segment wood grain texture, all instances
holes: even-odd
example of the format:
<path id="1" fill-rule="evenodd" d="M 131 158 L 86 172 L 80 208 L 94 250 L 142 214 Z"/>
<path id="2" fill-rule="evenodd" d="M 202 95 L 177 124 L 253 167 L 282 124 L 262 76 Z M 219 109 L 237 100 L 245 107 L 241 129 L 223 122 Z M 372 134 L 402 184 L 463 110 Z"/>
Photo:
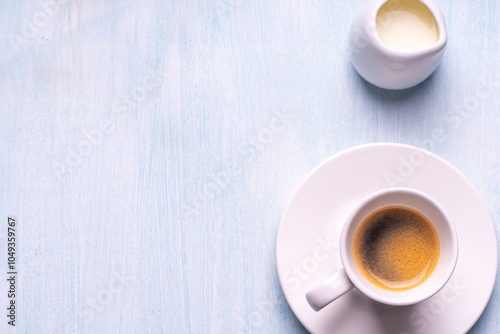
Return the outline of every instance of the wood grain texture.
<path id="1" fill-rule="evenodd" d="M 0 210 L 2 223 L 12 214 L 19 220 L 19 281 L 17 333 L 306 333 L 286 303 L 278 281 L 275 264 L 275 240 L 281 213 L 297 185 L 316 165 L 339 151 L 360 144 L 382 141 L 406 143 L 428 148 L 453 164 L 467 176 L 483 198 L 493 218 L 497 231 L 500 225 L 500 157 L 498 153 L 500 93 L 500 8 L 496 1 L 437 0 L 448 23 L 449 42 L 442 64 L 428 80 L 411 90 L 387 92 L 364 82 L 350 65 L 346 50 L 348 26 L 363 1 L 287 1 L 225 0 L 195 1 L 45 1 L 1 1 L 0 6 Z M 470 333 L 500 333 L 500 289 L 498 281 L 486 310 Z M 6 264 L 4 223 L 1 227 L 1 270 Z M 5 306 L 7 283 L 2 278 L 0 303 Z M 15 333 L 2 316 L 0 333 Z"/>

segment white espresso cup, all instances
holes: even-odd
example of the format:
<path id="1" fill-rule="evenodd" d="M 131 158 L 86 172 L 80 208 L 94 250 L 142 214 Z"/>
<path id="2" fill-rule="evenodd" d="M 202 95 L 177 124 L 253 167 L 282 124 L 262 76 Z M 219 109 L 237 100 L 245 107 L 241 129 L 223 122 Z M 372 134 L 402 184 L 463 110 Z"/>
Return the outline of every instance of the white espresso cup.
<path id="1" fill-rule="evenodd" d="M 453 273 L 458 259 L 458 239 L 456 231 L 440 204 L 435 199 L 424 193 L 410 188 L 389 188 L 377 192 L 369 196 L 352 210 L 343 227 L 340 242 L 340 252 L 343 268 L 328 278 L 321 284 L 313 288 L 306 293 L 306 298 L 311 307 L 316 311 L 318 311 L 355 287 L 366 296 L 381 303 L 394 306 L 401 306 L 415 304 L 432 296 L 442 289 Z M 353 252 L 353 242 L 356 230 L 369 215 L 380 209 L 393 206 L 409 208 L 420 213 L 430 221 L 436 231 L 439 241 L 439 257 L 435 268 L 430 276 L 420 284 L 407 290 L 397 291 L 387 290 L 376 286 L 367 280 L 355 264 Z"/>

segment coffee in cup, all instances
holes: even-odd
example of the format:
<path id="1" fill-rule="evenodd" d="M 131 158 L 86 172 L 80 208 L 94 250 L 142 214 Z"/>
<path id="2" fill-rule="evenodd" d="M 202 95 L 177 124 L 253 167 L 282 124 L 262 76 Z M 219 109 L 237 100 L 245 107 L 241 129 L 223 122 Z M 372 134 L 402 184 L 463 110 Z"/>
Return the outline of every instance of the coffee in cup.
<path id="1" fill-rule="evenodd" d="M 374 211 L 365 218 L 356 230 L 353 241 L 353 255 L 355 264 L 363 276 L 372 284 L 383 289 L 393 291 L 402 291 L 414 288 L 424 282 L 433 272 L 438 262 L 440 247 L 437 233 L 431 222 L 421 213 L 408 207 L 400 206 L 389 206 Z"/>

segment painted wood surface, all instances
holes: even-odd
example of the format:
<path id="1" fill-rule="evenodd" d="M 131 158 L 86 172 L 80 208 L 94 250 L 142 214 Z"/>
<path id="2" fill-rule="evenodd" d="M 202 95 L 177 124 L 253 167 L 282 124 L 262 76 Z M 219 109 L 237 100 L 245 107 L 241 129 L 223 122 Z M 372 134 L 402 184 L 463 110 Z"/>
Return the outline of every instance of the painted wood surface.
<path id="1" fill-rule="evenodd" d="M 17 250 L 18 272 L 16 329 L 10 328 L 2 311 L 0 333 L 307 333 L 288 306 L 281 291 L 275 267 L 275 241 L 281 212 L 300 181 L 318 164 L 339 151 L 360 144 L 383 141 L 406 143 L 426 148 L 448 160 L 469 178 L 489 208 L 498 233 L 500 192 L 499 118 L 500 98 L 500 7 L 496 1 L 438 0 L 448 24 L 449 42 L 442 64 L 429 79 L 417 87 L 403 91 L 385 91 L 364 82 L 352 68 L 347 54 L 346 41 L 349 24 L 364 1 L 287 1 L 225 0 L 193 1 L 79 1 L 73 0 L 0 1 L 0 207 L 2 226 L 0 249 L 2 276 L 6 275 L 6 218 L 13 215 L 18 221 Z M 489 305 L 470 333 L 500 333 L 500 288 L 497 282 Z M 0 284 L 0 309 L 6 310 L 8 285 L 4 278 Z"/>

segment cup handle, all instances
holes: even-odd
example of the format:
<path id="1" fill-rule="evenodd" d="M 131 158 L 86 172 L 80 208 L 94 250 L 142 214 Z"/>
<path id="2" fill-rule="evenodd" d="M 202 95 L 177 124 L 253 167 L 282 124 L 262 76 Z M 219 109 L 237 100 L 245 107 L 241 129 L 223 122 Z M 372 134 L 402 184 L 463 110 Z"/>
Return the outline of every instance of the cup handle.
<path id="1" fill-rule="evenodd" d="M 335 300 L 349 291 L 354 288 L 354 286 L 348 277 L 346 273 L 344 267 L 324 281 L 322 284 L 313 288 L 306 293 L 306 298 L 310 306 L 317 312 Z"/>

